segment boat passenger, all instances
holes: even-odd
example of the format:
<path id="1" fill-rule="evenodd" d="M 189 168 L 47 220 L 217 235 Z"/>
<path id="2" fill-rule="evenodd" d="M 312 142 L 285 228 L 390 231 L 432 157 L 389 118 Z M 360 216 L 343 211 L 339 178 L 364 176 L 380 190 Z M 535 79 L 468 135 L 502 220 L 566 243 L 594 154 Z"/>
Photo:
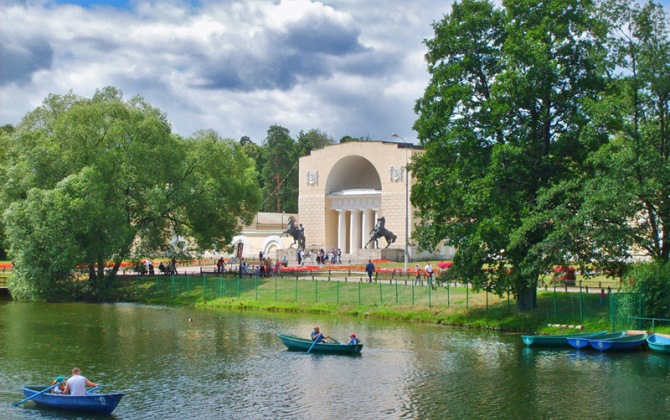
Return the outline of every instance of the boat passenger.
<path id="1" fill-rule="evenodd" d="M 81 396 L 86 395 L 86 387 L 97 387 L 98 385 L 92 382 L 83 376 L 82 376 L 79 368 L 75 367 L 72 371 L 72 375 L 67 381 L 63 393 L 66 394 Z"/>
<path id="2" fill-rule="evenodd" d="M 359 343 L 360 341 L 357 339 L 355 334 L 351 334 L 350 338 L 350 342 L 349 340 L 348 345 L 355 345 Z"/>
<path id="3" fill-rule="evenodd" d="M 55 394 L 62 394 L 64 390 L 65 386 L 65 384 L 63 376 L 58 375 L 56 378 L 50 385 L 51 387 L 57 384 L 59 385 L 51 389 L 51 392 Z"/>
<path id="4" fill-rule="evenodd" d="M 314 327 L 314 331 L 311 333 L 311 337 L 312 341 L 316 341 L 318 343 L 325 343 L 325 339 L 330 338 L 329 336 L 325 336 L 320 332 L 320 328 L 317 326 L 318 327 Z"/>

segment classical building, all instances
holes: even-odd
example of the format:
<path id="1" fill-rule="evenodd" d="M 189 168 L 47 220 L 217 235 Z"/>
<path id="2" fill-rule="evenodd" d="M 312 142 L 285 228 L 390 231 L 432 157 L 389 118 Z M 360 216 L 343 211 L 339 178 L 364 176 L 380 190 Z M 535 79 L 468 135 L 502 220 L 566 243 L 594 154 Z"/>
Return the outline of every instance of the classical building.
<path id="1" fill-rule="evenodd" d="M 411 238 L 414 224 L 414 213 L 410 203 L 408 194 L 411 189 L 411 180 L 407 179 L 406 165 L 415 153 L 424 153 L 422 148 L 409 144 L 379 141 L 361 141 L 329 145 L 299 159 L 299 215 L 293 215 L 305 228 L 306 248 L 330 250 L 340 248 L 343 260 L 359 262 L 368 258 L 380 258 L 403 261 L 407 237 Z M 286 253 L 294 253 L 289 247 L 293 239 L 279 236 L 286 226 L 289 215 L 261 213 L 258 218 L 268 221 L 247 227 L 235 241 L 245 243 L 244 256 L 252 257 L 261 251 L 275 258 Z M 369 244 L 370 234 L 377 222 L 382 216 L 385 221 L 385 227 L 397 237 L 386 250 L 387 242 L 382 236 L 376 246 L 374 242 Z M 409 246 L 409 259 L 426 258 L 451 258 L 454 249 L 444 247 L 434 253 L 419 252 L 415 247 Z"/>

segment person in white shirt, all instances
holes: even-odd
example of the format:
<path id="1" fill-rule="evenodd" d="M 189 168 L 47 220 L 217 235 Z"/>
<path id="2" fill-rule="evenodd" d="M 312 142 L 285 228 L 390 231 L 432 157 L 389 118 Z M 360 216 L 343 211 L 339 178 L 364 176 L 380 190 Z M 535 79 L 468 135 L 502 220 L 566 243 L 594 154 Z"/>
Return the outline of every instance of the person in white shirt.
<path id="1" fill-rule="evenodd" d="M 88 379 L 81 375 L 80 369 L 75 367 L 72 371 L 72 376 L 67 381 L 63 393 L 71 395 L 80 396 L 86 395 L 86 387 L 94 387 L 98 386 L 98 385 L 88 380 Z"/>
<path id="2" fill-rule="evenodd" d="M 432 283 L 433 277 L 433 269 L 430 262 L 428 262 L 424 270 L 426 275 L 427 281 L 428 286 L 433 287 L 433 281 Z"/>

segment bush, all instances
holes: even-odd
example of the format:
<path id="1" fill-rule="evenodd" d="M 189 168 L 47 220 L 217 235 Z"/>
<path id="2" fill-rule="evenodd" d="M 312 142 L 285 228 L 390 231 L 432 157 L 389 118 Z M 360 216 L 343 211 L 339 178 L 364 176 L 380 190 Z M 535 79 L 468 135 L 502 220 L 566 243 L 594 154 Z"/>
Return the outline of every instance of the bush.
<path id="1" fill-rule="evenodd" d="M 670 318 L 670 263 L 642 263 L 634 265 L 628 272 L 625 283 L 625 291 L 642 293 L 643 297 L 644 316 L 651 318 Z"/>

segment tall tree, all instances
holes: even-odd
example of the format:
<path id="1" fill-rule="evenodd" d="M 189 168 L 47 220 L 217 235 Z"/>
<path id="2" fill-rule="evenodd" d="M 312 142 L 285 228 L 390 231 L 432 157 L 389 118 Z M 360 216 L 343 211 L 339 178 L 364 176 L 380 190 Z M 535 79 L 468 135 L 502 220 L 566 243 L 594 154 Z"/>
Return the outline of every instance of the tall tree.
<path id="1" fill-rule="evenodd" d="M 11 255 L 16 265 L 10 288 L 16 298 L 57 298 L 59 292 L 69 293 L 76 267 L 85 268 L 90 295 L 101 296 L 110 285 L 122 261 L 127 258 L 165 247 L 176 234 L 191 239 L 194 247 L 216 249 L 228 244 L 244 223 L 250 222 L 261 201 L 253 163 L 234 141 L 220 139 L 214 132 L 200 132 L 188 140 L 173 136 L 165 115 L 138 97 L 126 101 L 116 88 L 104 88 L 88 99 L 71 94 L 62 96 L 50 95 L 39 108 L 27 115 L 14 133 L 0 176 L 3 187 L 0 199 Z M 112 265 L 110 272 L 104 269 L 110 261 Z"/>
<path id="2" fill-rule="evenodd" d="M 486 288 L 502 295 L 509 290 L 516 296 L 521 309 L 531 308 L 538 278 L 555 263 L 534 248 L 554 230 L 551 221 L 543 217 L 543 193 L 579 169 L 587 155 L 579 143 L 580 126 L 587 120 L 583 103 L 598 93 L 604 71 L 599 29 L 603 27 L 594 17 L 594 6 L 591 0 L 564 0 L 539 3 L 533 0 L 507 0 L 501 10 L 484 0 L 464 0 L 453 5 L 452 12 L 434 25 L 435 37 L 427 42 L 427 59 L 431 80 L 422 98 L 417 101 L 416 110 L 419 116 L 414 126 L 426 151 L 412 166 L 418 181 L 412 192 L 412 201 L 420 214 L 416 237 L 422 247 L 431 248 L 443 240 L 457 248 L 452 274 L 470 281 L 477 288 Z"/>
<path id="3" fill-rule="evenodd" d="M 606 18 L 609 25 L 608 44 L 612 71 L 608 87 L 600 99 L 592 105 L 592 117 L 584 129 L 583 144 L 592 151 L 589 158 L 590 167 L 575 193 L 569 211 L 558 212 L 555 208 L 551 213 L 561 228 L 547 245 L 560 250 L 558 237 L 573 237 L 571 251 L 580 261 L 595 264 L 610 273 L 623 274 L 633 254 L 644 255 L 660 263 L 668 263 L 670 256 L 670 132 L 669 126 L 670 90 L 670 38 L 668 32 L 668 18 L 661 5 L 650 2 L 643 5 L 623 0 L 605 0 L 602 5 L 600 15 Z"/>
<path id="4" fill-rule="evenodd" d="M 316 129 L 312 129 L 306 132 L 301 130 L 298 135 L 297 144 L 298 150 L 297 152 L 299 157 L 306 156 L 310 154 L 312 150 L 321 149 L 327 146 L 335 143 L 333 138 L 325 133 Z"/>
<path id="5" fill-rule="evenodd" d="M 264 140 L 262 153 L 264 161 L 263 175 L 265 200 L 263 207 L 265 211 L 294 213 L 298 211 L 298 155 L 297 144 L 291 137 L 288 129 L 277 125 L 273 125 L 268 129 L 266 139 Z"/>

